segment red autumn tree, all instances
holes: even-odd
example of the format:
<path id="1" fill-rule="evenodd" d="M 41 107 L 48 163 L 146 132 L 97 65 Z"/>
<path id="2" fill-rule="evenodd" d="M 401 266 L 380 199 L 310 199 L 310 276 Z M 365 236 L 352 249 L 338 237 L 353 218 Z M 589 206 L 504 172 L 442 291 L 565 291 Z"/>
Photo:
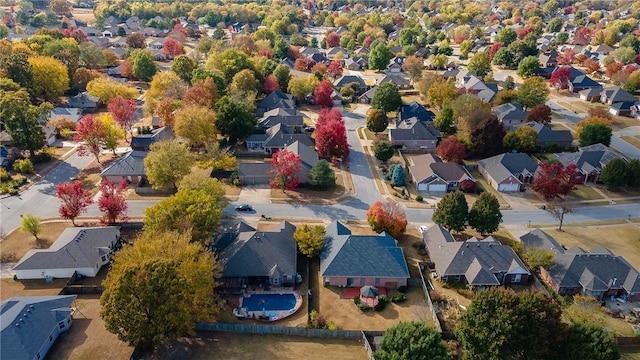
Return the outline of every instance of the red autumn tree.
<path id="1" fill-rule="evenodd" d="M 101 152 L 101 147 L 104 143 L 107 135 L 107 129 L 99 119 L 92 115 L 87 115 L 82 118 L 77 127 L 77 134 L 73 140 L 77 142 L 82 142 L 79 148 L 79 156 L 89 156 L 94 155 L 99 164 L 102 164 L 98 158 Z"/>
<path id="2" fill-rule="evenodd" d="M 523 27 L 516 30 L 516 32 L 518 39 L 522 39 L 530 33 L 535 32 L 535 27 L 534 27 L 531 25 L 527 25 Z"/>
<path id="3" fill-rule="evenodd" d="M 368 48 L 370 47 L 373 41 L 374 40 L 370 37 L 372 36 L 366 36 L 364 40 L 363 41 L 363 45 Z"/>
<path id="4" fill-rule="evenodd" d="M 532 189 L 540 194 L 547 200 L 553 200 L 557 198 L 562 198 L 575 188 L 577 174 L 576 165 L 572 163 L 565 168 L 563 168 L 561 163 L 555 162 L 557 163 L 542 163 L 538 174 L 531 186 Z"/>
<path id="5" fill-rule="evenodd" d="M 584 27 L 578 30 L 577 30 L 574 36 L 573 44 L 576 45 L 586 45 L 590 44 L 592 35 L 592 31 L 589 27 Z"/>
<path id="6" fill-rule="evenodd" d="M 291 59 L 297 59 L 301 57 L 300 51 L 298 46 L 290 46 L 287 52 L 287 57 Z"/>
<path id="7" fill-rule="evenodd" d="M 276 90 L 279 90 L 280 88 L 279 82 L 277 80 L 274 76 L 275 75 L 269 74 L 265 79 L 263 87 L 263 91 L 265 94 L 269 94 Z"/>
<path id="8" fill-rule="evenodd" d="M 309 62 L 304 59 L 300 58 L 297 58 L 294 63 L 294 70 L 299 71 L 307 72 L 309 69 Z"/>
<path id="9" fill-rule="evenodd" d="M 313 73 L 317 73 L 315 72 L 322 74 L 323 76 L 327 74 L 328 68 L 326 64 L 322 62 L 318 63 L 317 63 L 311 68 L 311 72 Z"/>
<path id="10" fill-rule="evenodd" d="M 316 126 L 320 127 L 332 121 L 343 122 L 342 114 L 340 110 L 336 108 L 333 109 L 323 108 L 320 112 L 318 117 L 316 121 Z"/>
<path id="11" fill-rule="evenodd" d="M 437 148 L 437 155 L 445 161 L 447 162 L 460 163 L 464 159 L 466 151 L 464 144 L 462 144 L 458 138 L 454 136 L 449 136 L 448 138 L 440 143 Z"/>
<path id="12" fill-rule="evenodd" d="M 99 186 L 99 190 L 101 193 L 98 203 L 98 207 L 103 213 L 103 217 L 101 221 L 104 224 L 113 224 L 117 221 L 126 221 L 127 219 L 126 212 L 128 208 L 125 193 L 128 187 L 126 180 L 122 179 L 118 185 L 115 182 L 103 180 Z"/>
<path id="13" fill-rule="evenodd" d="M 315 104 L 324 107 L 333 107 L 333 102 L 331 97 L 333 89 L 331 85 L 328 81 L 324 80 L 319 84 L 314 91 L 314 100 Z"/>
<path id="14" fill-rule="evenodd" d="M 128 79 L 132 79 L 133 77 L 133 69 L 132 65 L 128 59 L 125 59 L 121 64 L 120 69 L 122 76 Z"/>
<path id="15" fill-rule="evenodd" d="M 275 174 L 274 179 L 270 180 L 270 185 L 274 188 L 282 189 L 284 191 L 287 189 L 295 189 L 298 185 L 300 181 L 299 177 L 297 173 L 301 168 L 301 160 L 299 155 L 285 149 L 283 149 L 275 153 L 272 157 L 271 163 L 272 163 L 274 169 L 271 171 Z"/>
<path id="16" fill-rule="evenodd" d="M 550 107 L 544 104 L 541 104 L 534 107 L 525 118 L 525 122 L 540 122 L 546 124 L 551 123 L 551 117 L 552 113 Z"/>
<path id="17" fill-rule="evenodd" d="M 494 57 L 500 48 L 504 47 L 504 43 L 502 42 L 496 42 L 491 46 L 489 54 L 491 60 L 493 60 Z"/>
<path id="18" fill-rule="evenodd" d="M 258 54 L 259 56 L 263 56 L 269 59 L 272 59 L 272 53 L 268 50 L 260 50 Z"/>
<path id="19" fill-rule="evenodd" d="M 367 219 L 372 230 L 378 233 L 385 231 L 394 238 L 397 239 L 405 233 L 407 224 L 406 214 L 398 204 L 390 202 L 376 201 L 369 209 L 367 212 Z"/>
<path id="20" fill-rule="evenodd" d="M 557 61 L 559 65 L 569 65 L 573 63 L 576 59 L 576 54 L 574 50 L 570 48 L 566 48 L 557 58 Z"/>
<path id="21" fill-rule="evenodd" d="M 623 64 L 619 62 L 614 61 L 606 66 L 605 75 L 611 78 L 616 76 L 618 72 L 622 71 L 623 65 Z"/>
<path id="22" fill-rule="evenodd" d="M 131 99 L 126 99 L 120 96 L 117 96 L 111 100 L 108 105 L 107 108 L 116 123 L 127 132 L 131 132 L 133 126 L 135 122 L 134 120 L 134 116 L 136 109 L 136 102 Z"/>
<path id="23" fill-rule="evenodd" d="M 326 36 L 326 48 L 329 49 L 334 47 L 338 47 L 340 44 L 340 36 L 334 32 L 332 32 Z"/>
<path id="24" fill-rule="evenodd" d="M 61 30 L 64 37 L 71 38 L 75 39 L 78 44 L 89 41 L 87 36 L 81 29 L 73 27 L 74 26 L 70 26 L 65 29 Z"/>
<path id="25" fill-rule="evenodd" d="M 349 148 L 346 136 L 346 130 L 344 125 L 342 122 L 332 121 L 327 124 L 316 129 L 316 148 L 320 157 L 325 158 L 346 158 L 349 154 Z"/>
<path id="26" fill-rule="evenodd" d="M 209 108 L 213 106 L 212 97 L 211 93 L 207 89 L 202 86 L 194 86 L 189 88 L 183 97 L 182 102 L 183 105 L 196 105 Z"/>
<path id="27" fill-rule="evenodd" d="M 600 64 L 598 61 L 590 59 L 586 59 L 588 60 L 585 60 L 584 65 L 588 74 L 596 74 L 600 72 L 601 68 Z"/>
<path id="28" fill-rule="evenodd" d="M 60 216 L 66 219 L 70 219 L 75 227 L 75 218 L 79 216 L 82 213 L 86 212 L 88 206 L 93 203 L 92 199 L 91 192 L 82 188 L 82 184 L 79 180 L 78 181 L 70 182 L 61 183 L 56 186 L 56 196 L 61 200 L 62 204 L 60 205 L 59 212 Z"/>
<path id="29" fill-rule="evenodd" d="M 550 80 L 550 85 L 554 87 L 558 90 L 563 89 L 567 89 L 569 81 L 571 72 L 570 67 L 560 67 L 552 73 Z"/>
<path id="30" fill-rule="evenodd" d="M 341 77 L 343 73 L 343 69 L 341 63 L 338 61 L 332 61 L 329 66 L 327 74 L 331 79 L 335 80 Z"/>
<path id="31" fill-rule="evenodd" d="M 163 45 L 163 49 L 162 51 L 164 56 L 171 58 L 173 58 L 183 53 L 182 45 L 176 40 L 170 37 L 165 39 L 165 41 Z"/>

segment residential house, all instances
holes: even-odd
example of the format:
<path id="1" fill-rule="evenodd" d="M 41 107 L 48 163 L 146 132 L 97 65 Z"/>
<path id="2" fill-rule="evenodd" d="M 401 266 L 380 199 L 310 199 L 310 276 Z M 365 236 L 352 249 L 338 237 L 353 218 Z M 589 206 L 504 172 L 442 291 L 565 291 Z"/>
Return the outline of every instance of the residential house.
<path id="1" fill-rule="evenodd" d="M 587 89 L 602 90 L 602 85 L 597 82 L 586 75 L 579 75 L 569 81 L 569 91 L 575 93 L 581 92 Z"/>
<path id="2" fill-rule="evenodd" d="M 317 152 L 312 148 L 303 144 L 299 141 L 295 141 L 285 149 L 299 156 L 301 161 L 300 164 L 300 169 L 296 173 L 299 179 L 301 184 L 309 183 L 309 173 L 313 167 L 319 160 Z"/>
<path id="3" fill-rule="evenodd" d="M 389 82 L 393 84 L 400 90 L 404 90 L 413 88 L 409 79 L 401 74 L 395 73 L 391 73 L 386 75 L 376 83 L 379 85 Z"/>
<path id="4" fill-rule="evenodd" d="M 338 58 L 340 53 L 341 55 L 341 59 L 349 58 L 349 50 L 341 47 L 333 47 L 335 48 L 331 48 L 326 51 L 326 58 L 330 60 L 335 60 L 338 55 Z"/>
<path id="5" fill-rule="evenodd" d="M 600 102 L 610 105 L 620 102 L 629 102 L 633 103 L 637 100 L 634 95 L 617 86 L 612 86 L 614 87 L 609 87 L 602 90 L 600 97 Z"/>
<path id="6" fill-rule="evenodd" d="M 349 70 L 352 71 L 360 71 L 364 68 L 363 67 L 360 63 L 356 61 L 356 58 L 349 58 L 344 60 L 344 67 Z"/>
<path id="7" fill-rule="evenodd" d="M 558 53 L 554 50 L 547 53 L 540 54 L 538 57 L 540 64 L 541 67 L 546 68 L 555 68 L 558 64 L 557 59 Z"/>
<path id="8" fill-rule="evenodd" d="M 49 114 L 49 119 L 51 119 L 60 116 L 64 116 L 72 121 L 77 123 L 82 117 L 82 110 L 78 108 L 55 107 Z"/>
<path id="9" fill-rule="evenodd" d="M 569 81 L 571 81 L 577 77 L 581 75 L 584 75 L 584 72 L 569 65 L 560 65 L 553 68 L 541 68 L 539 74 L 539 76 L 549 79 L 555 71 L 559 70 L 561 68 L 568 68 L 570 69 L 569 76 Z"/>
<path id="10" fill-rule="evenodd" d="M 602 87 L 594 87 L 592 88 L 587 88 L 583 90 L 578 93 L 581 100 L 587 101 L 592 102 L 590 101 L 598 100 L 599 102 L 601 95 L 602 91 Z"/>
<path id="11" fill-rule="evenodd" d="M 432 121 L 435 119 L 435 115 L 432 111 L 428 110 L 422 105 L 415 101 L 410 102 L 412 103 L 401 105 L 398 114 L 398 121 L 404 121 L 410 118 L 414 117 L 421 121 Z"/>
<path id="12" fill-rule="evenodd" d="M 513 192 L 521 190 L 525 184 L 529 184 L 533 182 L 538 166 L 527 154 L 521 153 L 505 153 L 478 161 L 478 170 L 493 188 L 501 192 Z"/>
<path id="13" fill-rule="evenodd" d="M 297 141 L 306 146 L 313 147 L 315 146 L 314 141 L 307 134 L 301 133 L 295 133 L 293 129 L 287 127 L 282 124 L 277 124 L 266 130 L 266 133 L 262 134 L 253 134 L 246 140 L 246 144 L 249 151 L 259 152 L 263 152 L 267 154 L 273 154 Z"/>
<path id="14" fill-rule="evenodd" d="M 368 90 L 360 96 L 359 95 L 358 102 L 361 103 L 366 104 L 370 104 L 377 90 L 377 86 L 375 86 Z"/>
<path id="15" fill-rule="evenodd" d="M 536 122 L 532 122 L 524 124 L 534 129 L 538 135 L 537 140 L 537 146 L 541 149 L 557 148 L 558 149 L 565 150 L 571 147 L 573 140 L 574 140 L 570 130 L 555 130 L 544 124 Z"/>
<path id="16" fill-rule="evenodd" d="M 296 274 L 297 248 L 296 243 L 293 237 L 296 227 L 287 221 L 279 223 L 272 231 L 259 231 L 243 222 L 239 223 L 226 233 L 215 244 L 218 261 L 222 268 L 221 287 L 226 288 L 241 288 L 248 285 L 281 286 L 294 286 Z"/>
<path id="17" fill-rule="evenodd" d="M 640 301 L 640 273 L 621 256 L 617 256 L 607 248 L 601 245 L 587 251 L 577 247 L 566 249 L 548 234 L 541 230 L 537 229 L 527 234 L 523 235 L 521 239 L 525 246 L 542 248 L 554 254 L 553 265 L 547 269 L 540 268 L 541 278 L 546 282 L 560 295 L 575 295 L 592 296 L 600 300 L 611 297 L 621 297 L 627 301 Z"/>
<path id="18" fill-rule="evenodd" d="M 450 283 L 463 283 L 474 289 L 480 289 L 505 285 L 527 285 L 531 274 L 521 260 L 510 246 L 503 245 L 496 239 L 491 236 L 481 241 L 474 237 L 465 241 L 456 241 L 450 233 L 440 225 L 435 225 L 426 231 L 423 237 L 430 259 L 434 262 L 437 275 L 442 281 Z"/>
<path id="19" fill-rule="evenodd" d="M 405 59 L 405 57 L 401 56 L 397 56 L 392 58 L 386 68 L 387 71 L 393 73 L 398 73 L 402 71 L 402 67 L 404 63 Z"/>
<path id="20" fill-rule="evenodd" d="M 367 90 L 367 86 L 363 78 L 359 76 L 355 75 L 344 75 L 335 81 L 334 86 L 336 89 L 340 89 L 345 86 L 354 83 L 358 85 L 354 96 L 359 96 L 363 94 Z"/>
<path id="21" fill-rule="evenodd" d="M 471 73 L 467 71 L 459 71 L 456 76 L 456 84 L 459 88 L 464 89 L 464 93 L 473 94 L 477 96 L 484 101 L 488 103 L 492 102 L 495 96 L 498 91 L 497 83 L 485 83 L 482 79 Z"/>
<path id="22" fill-rule="evenodd" d="M 465 167 L 459 164 L 447 162 L 443 162 L 438 156 L 431 154 L 422 154 L 424 155 L 412 156 L 408 160 L 409 163 L 408 170 L 412 180 L 416 186 L 418 191 L 437 192 L 446 192 L 459 190 L 462 181 L 470 181 L 475 182 L 475 180 L 470 174 Z"/>
<path id="23" fill-rule="evenodd" d="M 52 245 L 47 249 L 29 250 L 13 268 L 17 279 L 21 280 L 26 279 L 69 278 L 75 273 L 87 277 L 95 277 L 101 267 L 109 263 L 112 252 L 115 248 L 120 238 L 120 227 L 116 226 L 106 227 L 74 227 L 65 229 Z"/>
<path id="24" fill-rule="evenodd" d="M 321 53 L 317 52 L 319 53 L 313 53 L 306 57 L 306 59 L 311 61 L 315 64 L 322 63 L 328 63 L 329 61 L 325 55 Z M 294 65 L 295 67 L 295 62 Z"/>
<path id="25" fill-rule="evenodd" d="M 616 50 L 614 48 L 606 44 L 599 44 L 599 45 L 591 47 L 591 51 L 596 53 L 600 53 L 606 55 Z"/>
<path id="26" fill-rule="evenodd" d="M 611 104 L 609 107 L 609 113 L 613 115 L 622 116 L 632 117 L 632 108 L 636 102 L 618 102 Z"/>
<path id="27" fill-rule="evenodd" d="M 57 295 L 55 296 L 29 296 L 13 297 L 0 302 L 0 341 L 2 345 L 0 349 L 0 359 L 44 359 L 60 334 L 69 330 L 72 324 L 72 318 L 73 310 L 71 306 L 78 295 Z"/>
<path id="28" fill-rule="evenodd" d="M 640 103 L 635 103 L 631 108 L 631 112 L 630 116 L 636 120 L 640 121 Z"/>
<path id="29" fill-rule="evenodd" d="M 93 27 L 85 26 L 81 26 L 83 27 L 79 27 L 79 31 L 80 30 L 85 33 L 87 37 L 97 37 L 103 34 L 97 29 Z"/>
<path id="30" fill-rule="evenodd" d="M 149 38 L 147 41 L 147 46 L 149 50 L 161 50 L 163 49 L 166 38 Z"/>
<path id="31" fill-rule="evenodd" d="M 437 129 L 434 125 L 427 122 L 419 121 L 417 118 L 414 117 L 401 121 L 396 122 L 395 128 L 389 129 L 389 140 L 397 147 L 407 150 L 417 150 L 426 152 L 435 151 L 440 139 L 442 138 L 442 134 Z"/>
<path id="32" fill-rule="evenodd" d="M 7 131 L 6 130 L 2 130 L 1 132 L 0 130 L 0 146 L 12 146 L 12 141 L 11 137 Z"/>
<path id="33" fill-rule="evenodd" d="M 494 107 L 492 110 L 493 112 L 498 118 L 503 125 L 506 130 L 514 130 L 525 122 L 526 116 L 530 113 L 523 109 L 519 103 L 507 103 Z"/>
<path id="34" fill-rule="evenodd" d="M 147 180 L 146 171 L 144 160 L 149 153 L 148 151 L 132 150 L 121 156 L 103 170 L 100 175 L 103 180 L 119 183 L 124 178 L 128 183 L 133 184 L 143 183 Z"/>
<path id="35" fill-rule="evenodd" d="M 396 289 L 401 286 L 406 286 L 410 276 L 402 248 L 398 246 L 397 241 L 385 232 L 375 235 L 352 235 L 351 231 L 339 221 L 335 221 L 326 228 L 326 241 L 320 255 L 320 271 L 324 285 L 347 287 L 359 287 L 367 285 Z"/>
<path id="36" fill-rule="evenodd" d="M 450 79 L 451 78 L 456 79 L 458 74 L 462 71 L 461 70 L 457 68 L 452 68 L 454 69 L 447 69 L 442 72 L 441 76 L 446 80 Z"/>
<path id="37" fill-rule="evenodd" d="M 95 112 L 99 106 L 100 100 L 98 97 L 91 95 L 87 92 L 82 92 L 74 96 L 69 98 L 68 101 L 70 107 L 82 109 L 83 112 Z"/>
<path id="38" fill-rule="evenodd" d="M 303 124 L 304 126 L 303 114 L 296 109 L 289 109 L 277 108 L 265 112 L 262 118 L 258 119 L 258 123 L 257 126 L 259 130 L 264 131 L 267 129 L 272 127 L 277 124 L 281 124 L 287 127 L 294 129 L 295 132 L 302 132 Z"/>
<path id="39" fill-rule="evenodd" d="M 258 103 L 256 107 L 256 116 L 262 117 L 264 113 L 270 110 L 278 108 L 291 109 L 295 109 L 296 105 L 294 96 L 283 92 L 280 90 L 275 90 Z"/>
<path id="40" fill-rule="evenodd" d="M 578 152 L 574 152 L 572 153 L 566 152 L 555 154 L 559 162 L 565 167 L 571 164 L 575 164 L 577 167 L 578 175 L 576 179 L 576 183 L 596 183 L 599 179 L 600 174 L 603 168 L 613 159 L 618 158 L 626 161 L 625 158 L 610 150 L 609 148 L 602 144 L 595 144 L 585 147 L 581 147 Z"/>
<path id="41" fill-rule="evenodd" d="M 133 150 L 149 151 L 152 144 L 157 142 L 166 141 L 173 141 L 176 137 L 173 131 L 168 127 L 159 127 L 161 128 L 153 129 L 150 133 L 144 134 L 138 134 L 132 137 L 130 145 Z"/>
<path id="42" fill-rule="evenodd" d="M 360 47 L 354 50 L 353 55 L 355 56 L 364 57 L 368 57 L 369 53 L 370 53 L 370 49 L 366 47 Z"/>
<path id="43" fill-rule="evenodd" d="M 47 146 L 52 146 L 55 142 L 57 139 L 58 132 L 57 128 L 53 126 L 43 125 L 42 127 L 44 134 L 45 140 L 45 144 L 46 142 Z"/>
<path id="44" fill-rule="evenodd" d="M 243 161 L 238 163 L 238 175 L 244 185 L 262 185 L 270 183 L 274 176 L 274 170 L 273 166 L 270 162 L 260 161 Z"/>

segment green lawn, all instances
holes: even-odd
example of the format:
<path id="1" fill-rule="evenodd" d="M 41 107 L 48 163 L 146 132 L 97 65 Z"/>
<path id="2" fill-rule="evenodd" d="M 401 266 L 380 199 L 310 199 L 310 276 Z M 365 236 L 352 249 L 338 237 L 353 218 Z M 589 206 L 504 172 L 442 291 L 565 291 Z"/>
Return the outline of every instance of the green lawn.
<path id="1" fill-rule="evenodd" d="M 590 186 L 582 185 L 577 185 L 575 190 L 573 190 L 567 195 L 578 200 L 599 200 L 604 198 L 598 193 Z"/>
<path id="2" fill-rule="evenodd" d="M 383 131 L 384 132 L 377 133 L 377 135 L 365 127 L 363 129 L 365 137 L 369 140 L 384 139 L 388 139 L 388 134 L 389 130 L 388 128 Z"/>

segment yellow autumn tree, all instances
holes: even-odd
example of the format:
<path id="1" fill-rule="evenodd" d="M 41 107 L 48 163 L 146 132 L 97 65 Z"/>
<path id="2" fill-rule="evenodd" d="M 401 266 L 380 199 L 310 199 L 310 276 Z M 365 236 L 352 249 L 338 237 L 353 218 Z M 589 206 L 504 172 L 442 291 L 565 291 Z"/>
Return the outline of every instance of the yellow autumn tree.
<path id="1" fill-rule="evenodd" d="M 110 113 L 100 113 L 98 117 L 100 121 L 104 126 L 106 133 L 104 140 L 105 148 L 112 151 L 115 156 L 116 152 L 115 151 L 120 141 L 124 139 L 125 135 L 125 131 L 116 123 Z"/>
<path id="2" fill-rule="evenodd" d="M 135 99 L 138 95 L 138 91 L 135 89 L 126 85 L 119 83 L 110 79 L 106 76 L 102 76 L 92 80 L 86 86 L 88 93 L 98 97 L 103 104 L 107 104 L 114 98 L 118 96 L 128 99 Z"/>
<path id="3" fill-rule="evenodd" d="M 203 146 L 216 139 L 217 131 L 215 126 L 216 114 L 209 108 L 197 105 L 189 105 L 178 110 L 175 116 L 175 131 L 177 135 L 186 139 L 191 147 L 196 147 Z"/>
<path id="4" fill-rule="evenodd" d="M 31 67 L 33 78 L 33 91 L 36 96 L 40 96 L 44 95 L 47 100 L 53 100 L 64 93 L 69 87 L 69 78 L 66 66 L 61 62 L 53 57 L 43 56 L 34 56 L 27 59 Z"/>

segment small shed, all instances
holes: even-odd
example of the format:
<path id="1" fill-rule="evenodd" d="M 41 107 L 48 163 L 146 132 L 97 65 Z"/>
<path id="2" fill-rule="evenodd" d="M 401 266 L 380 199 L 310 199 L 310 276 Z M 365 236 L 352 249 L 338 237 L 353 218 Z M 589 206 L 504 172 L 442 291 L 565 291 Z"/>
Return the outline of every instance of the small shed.
<path id="1" fill-rule="evenodd" d="M 378 303 L 379 301 L 378 296 L 379 292 L 377 288 L 375 286 L 367 285 L 360 288 L 360 298 L 361 302 L 371 307 L 375 307 Z"/>

